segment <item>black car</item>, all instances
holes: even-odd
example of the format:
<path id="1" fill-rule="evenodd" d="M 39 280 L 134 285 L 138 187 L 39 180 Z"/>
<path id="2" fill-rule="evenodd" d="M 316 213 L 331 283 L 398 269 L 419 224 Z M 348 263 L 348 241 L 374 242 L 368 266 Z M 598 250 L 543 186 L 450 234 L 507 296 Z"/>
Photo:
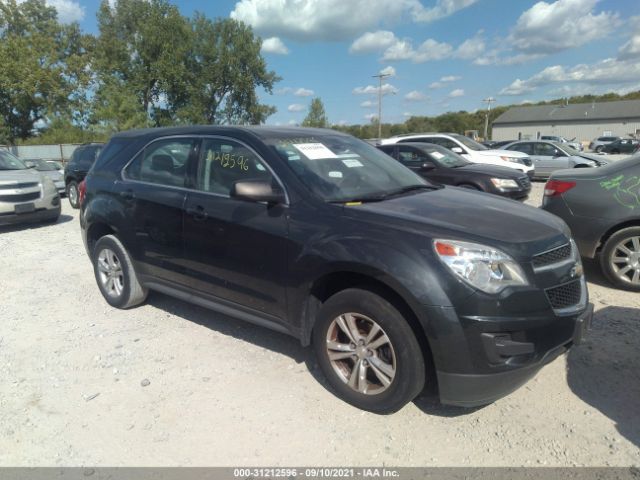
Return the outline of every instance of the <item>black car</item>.
<path id="1" fill-rule="evenodd" d="M 473 163 L 443 147 L 432 144 L 415 142 L 390 145 L 381 145 L 377 147 L 423 177 L 437 183 L 486 192 L 522 201 L 527 198 L 531 190 L 531 182 L 528 176 L 517 170 L 484 164 Z"/>
<path id="2" fill-rule="evenodd" d="M 66 194 L 69 199 L 70 205 L 75 209 L 79 208 L 79 197 L 78 186 L 84 179 L 87 173 L 95 161 L 104 144 L 100 143 L 92 143 L 79 146 L 75 149 L 69 161 L 65 167 L 64 174 L 64 179 Z"/>
<path id="3" fill-rule="evenodd" d="M 640 292 L 640 154 L 626 159 L 611 163 L 598 169 L 578 170 L 570 170 L 554 173 L 546 184 L 543 205 L 544 209 L 561 217 L 570 227 L 582 256 L 589 258 L 599 258 L 601 268 L 606 277 L 618 287 Z"/>
<path id="4" fill-rule="evenodd" d="M 617 154 L 622 154 L 633 153 L 637 151 L 640 147 L 640 140 L 628 138 L 623 138 L 612 142 L 605 145 L 601 148 L 600 152 L 604 153 Z"/>
<path id="5" fill-rule="evenodd" d="M 442 403 L 470 406 L 489 403 L 519 387 L 545 365 L 581 339 L 592 314 L 578 256 L 565 223 L 547 212 L 483 193 L 432 184 L 367 143 L 336 131 L 318 129 L 202 126 L 143 130 L 116 134 L 105 147 L 87 177 L 80 215 L 82 233 L 100 291 L 111 306 L 124 309 L 142 303 L 151 289 L 294 336 L 304 345 L 313 345 L 320 367 L 338 396 L 356 406 L 376 412 L 394 412 L 418 395 L 426 383 L 437 385 Z"/>

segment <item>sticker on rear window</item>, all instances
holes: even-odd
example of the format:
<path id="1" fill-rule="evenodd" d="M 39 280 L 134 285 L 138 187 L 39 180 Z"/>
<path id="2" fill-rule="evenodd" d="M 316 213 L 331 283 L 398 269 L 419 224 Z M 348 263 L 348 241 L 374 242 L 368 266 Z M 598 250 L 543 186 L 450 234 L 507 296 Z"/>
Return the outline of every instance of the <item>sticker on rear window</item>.
<path id="1" fill-rule="evenodd" d="M 364 166 L 359 160 L 355 159 L 343 159 L 342 162 L 344 165 L 350 168 L 358 167 L 362 167 Z"/>
<path id="2" fill-rule="evenodd" d="M 293 146 L 311 160 L 324 159 L 331 159 L 336 158 L 336 155 L 324 145 L 321 143 L 307 143 L 303 144 L 293 144 Z"/>

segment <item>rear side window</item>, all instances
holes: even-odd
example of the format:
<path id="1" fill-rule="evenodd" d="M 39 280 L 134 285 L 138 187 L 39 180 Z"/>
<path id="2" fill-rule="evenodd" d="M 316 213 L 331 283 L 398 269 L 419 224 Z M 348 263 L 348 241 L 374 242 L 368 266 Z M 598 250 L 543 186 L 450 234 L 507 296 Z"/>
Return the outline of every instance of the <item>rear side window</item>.
<path id="1" fill-rule="evenodd" d="M 100 146 L 79 146 L 74 152 L 71 161 L 73 164 L 80 168 L 88 170 L 94 163 L 102 147 Z"/>
<path id="2" fill-rule="evenodd" d="M 507 147 L 506 149 L 510 151 L 516 151 L 530 155 L 533 155 L 533 145 L 530 143 L 517 143 L 519 144 L 512 145 Z"/>
<path id="3" fill-rule="evenodd" d="M 186 181 L 187 163 L 198 140 L 191 138 L 181 138 L 156 141 L 145 148 L 125 169 L 125 175 L 127 179 L 162 185 L 178 187 L 186 187 Z"/>
<path id="4" fill-rule="evenodd" d="M 204 140 L 198 168 L 197 181 L 197 190 L 229 196 L 235 182 L 247 180 L 267 180 L 272 179 L 272 175 L 259 158 L 249 149 L 240 143 L 225 139 L 214 139 L 210 138 Z"/>
<path id="5" fill-rule="evenodd" d="M 398 150 L 398 160 L 406 166 L 411 167 L 418 167 L 427 162 L 432 163 L 425 153 L 421 152 L 414 148 L 410 147 L 406 147 L 400 146 Z"/>

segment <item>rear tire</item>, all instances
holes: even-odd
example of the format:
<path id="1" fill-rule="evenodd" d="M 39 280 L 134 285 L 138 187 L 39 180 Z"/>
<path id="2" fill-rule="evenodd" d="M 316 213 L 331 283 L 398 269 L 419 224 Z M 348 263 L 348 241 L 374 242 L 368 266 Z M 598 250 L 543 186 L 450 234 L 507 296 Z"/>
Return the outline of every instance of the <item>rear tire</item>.
<path id="1" fill-rule="evenodd" d="M 357 288 L 350 288 L 335 294 L 324 303 L 317 314 L 312 341 L 319 365 L 331 387 L 338 397 L 358 408 L 381 414 L 395 413 L 413 399 L 424 389 L 426 371 L 424 356 L 415 335 L 403 315 L 386 299 L 368 290 Z"/>
<path id="2" fill-rule="evenodd" d="M 595 152 L 598 153 L 602 153 L 603 147 L 604 146 L 598 146 L 597 148 L 596 146 Z"/>
<path id="3" fill-rule="evenodd" d="M 621 230 L 613 234 L 605 243 L 600 255 L 600 266 L 605 276 L 612 284 L 618 288 L 634 291 L 640 291 L 640 227 L 630 227 Z"/>
<path id="4" fill-rule="evenodd" d="M 78 185 L 75 181 L 71 181 L 66 187 L 66 195 L 72 208 L 77 209 L 79 208 L 79 194 Z"/>
<path id="5" fill-rule="evenodd" d="M 106 301 L 115 308 L 124 309 L 139 305 L 145 301 L 148 291 L 139 282 L 130 257 L 125 248 L 118 238 L 112 235 L 105 235 L 96 242 L 93 252 L 93 263 L 95 277 L 100 290 Z"/>

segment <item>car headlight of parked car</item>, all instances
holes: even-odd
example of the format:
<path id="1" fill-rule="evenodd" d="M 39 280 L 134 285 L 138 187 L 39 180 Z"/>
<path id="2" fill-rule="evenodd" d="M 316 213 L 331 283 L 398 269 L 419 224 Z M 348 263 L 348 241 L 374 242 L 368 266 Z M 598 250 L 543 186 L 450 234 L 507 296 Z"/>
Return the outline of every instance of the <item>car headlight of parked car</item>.
<path id="1" fill-rule="evenodd" d="M 502 190 L 507 189 L 518 188 L 519 186 L 516 181 L 511 179 L 491 178 L 491 181 L 493 185 L 497 188 Z"/>
<path id="2" fill-rule="evenodd" d="M 48 177 L 44 177 L 42 183 L 44 192 L 53 192 L 57 193 L 57 190 L 53 181 Z"/>
<path id="3" fill-rule="evenodd" d="M 473 287 L 489 294 L 495 294 L 510 286 L 527 285 L 526 277 L 520 266 L 508 255 L 500 250 L 485 245 L 454 240 L 437 239 L 433 241 L 435 250 L 440 260 L 458 277 Z"/>
<path id="4" fill-rule="evenodd" d="M 504 161 L 515 163 L 524 164 L 524 162 L 521 158 L 505 156 L 501 156 L 500 158 Z"/>

